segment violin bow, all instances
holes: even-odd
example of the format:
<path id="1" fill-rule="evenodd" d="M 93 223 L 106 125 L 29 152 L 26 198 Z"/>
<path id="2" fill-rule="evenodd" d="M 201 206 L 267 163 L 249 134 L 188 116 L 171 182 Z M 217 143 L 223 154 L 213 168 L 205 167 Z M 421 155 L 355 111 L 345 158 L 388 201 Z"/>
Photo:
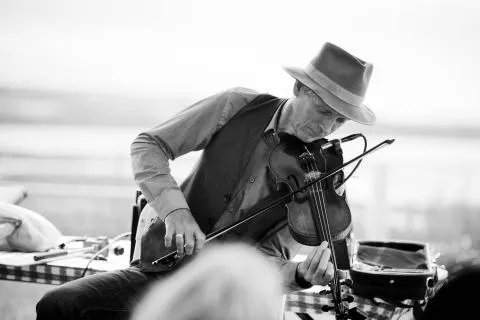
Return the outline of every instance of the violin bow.
<path id="1" fill-rule="evenodd" d="M 351 165 L 355 162 L 362 159 L 384 147 L 393 143 L 396 139 L 386 139 L 364 152 L 341 165 L 327 174 L 310 181 L 303 186 L 282 196 L 274 201 L 250 215 L 236 222 L 229 226 L 219 229 L 208 234 L 205 242 L 208 242 L 246 223 L 289 198 L 298 193 L 306 189 L 316 183 L 326 180 L 345 168 Z M 167 254 L 162 257 L 151 262 L 154 266 L 164 260 L 174 258 L 177 253 L 176 250 Z"/>

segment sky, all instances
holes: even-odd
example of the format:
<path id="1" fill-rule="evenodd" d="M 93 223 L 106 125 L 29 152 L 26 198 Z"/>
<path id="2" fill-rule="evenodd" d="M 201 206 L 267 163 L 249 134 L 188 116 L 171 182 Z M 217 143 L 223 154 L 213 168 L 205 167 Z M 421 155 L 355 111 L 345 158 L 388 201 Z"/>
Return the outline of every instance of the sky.
<path id="1" fill-rule="evenodd" d="M 375 111 L 380 122 L 419 125 L 448 125 L 476 127 L 480 126 L 480 35 L 480 1 L 433 0 L 349 1 L 298 0 L 292 1 L 253 0 L 231 1 L 221 0 L 185 1 L 67 0 L 0 0 L 0 86 L 156 97 L 164 95 L 189 95 L 200 98 L 231 87 L 241 86 L 288 97 L 292 92 L 293 79 L 282 70 L 282 66 L 305 66 L 327 41 L 337 44 L 362 59 L 374 63 L 374 70 L 365 102 Z"/>

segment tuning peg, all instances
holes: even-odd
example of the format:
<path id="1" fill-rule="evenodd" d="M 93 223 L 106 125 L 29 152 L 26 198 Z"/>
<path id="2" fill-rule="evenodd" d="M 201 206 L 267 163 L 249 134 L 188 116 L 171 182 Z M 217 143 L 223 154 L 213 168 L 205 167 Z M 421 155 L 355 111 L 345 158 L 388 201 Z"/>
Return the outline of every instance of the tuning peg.
<path id="1" fill-rule="evenodd" d="M 327 305 L 323 305 L 321 308 L 322 311 L 325 312 L 329 312 L 329 311 L 334 309 L 334 306 Z"/>
<path id="2" fill-rule="evenodd" d="M 346 279 L 344 279 L 340 280 L 340 284 L 343 285 L 345 285 L 351 288 L 353 285 L 353 280 L 348 278 Z"/>
<path id="3" fill-rule="evenodd" d="M 327 295 L 331 293 L 331 290 L 324 289 L 320 291 L 317 293 L 320 295 Z"/>

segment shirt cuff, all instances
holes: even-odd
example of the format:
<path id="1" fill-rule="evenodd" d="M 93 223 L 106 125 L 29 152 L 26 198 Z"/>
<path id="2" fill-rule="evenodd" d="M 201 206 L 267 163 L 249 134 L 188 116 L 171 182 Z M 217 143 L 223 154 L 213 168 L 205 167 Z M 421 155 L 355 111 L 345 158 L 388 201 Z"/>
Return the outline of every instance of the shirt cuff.
<path id="1" fill-rule="evenodd" d="M 167 189 L 162 192 L 160 196 L 157 197 L 149 204 L 154 208 L 157 213 L 159 218 L 163 221 L 169 213 L 178 209 L 190 209 L 183 194 L 181 190 L 177 189 Z"/>
<path id="2" fill-rule="evenodd" d="M 284 278 L 284 283 L 286 292 L 293 292 L 302 290 L 312 287 L 309 283 L 309 287 L 304 287 L 300 285 L 304 283 L 298 283 L 297 280 L 297 267 L 299 263 L 297 262 L 289 261 L 284 262 L 286 263 L 282 263 L 281 270 L 282 273 Z"/>

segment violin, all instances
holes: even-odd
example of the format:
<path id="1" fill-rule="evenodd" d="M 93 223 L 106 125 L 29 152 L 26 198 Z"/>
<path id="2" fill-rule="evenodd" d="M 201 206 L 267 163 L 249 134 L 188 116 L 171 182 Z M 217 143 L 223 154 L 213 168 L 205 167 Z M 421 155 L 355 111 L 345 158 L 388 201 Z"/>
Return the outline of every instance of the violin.
<path id="1" fill-rule="evenodd" d="M 287 209 L 288 228 L 293 238 L 299 243 L 310 246 L 318 246 L 323 241 L 327 241 L 332 252 L 331 259 L 334 271 L 334 277 L 329 285 L 333 300 L 333 306 L 323 306 L 335 311 L 337 319 L 350 319 L 352 312 L 344 302 L 351 303 L 352 297 L 343 300 L 340 280 L 338 271 L 339 264 L 334 242 L 345 239 L 350 233 L 352 229 L 351 211 L 346 200 L 346 193 L 340 189 L 344 182 L 344 172 L 341 170 L 318 182 L 312 184 L 311 182 L 320 179 L 326 174 L 343 165 L 343 157 L 339 139 L 325 147 L 328 140 L 322 139 L 309 143 L 304 143 L 294 136 L 284 136 L 281 143 L 272 148 L 268 158 L 268 168 L 274 182 L 279 190 L 285 188 L 290 191 L 301 189 L 301 192 L 295 193 L 286 205 Z M 344 257 L 343 270 L 349 267 L 348 258 Z"/>
<path id="2" fill-rule="evenodd" d="M 323 241 L 335 241 L 345 239 L 352 229 L 351 211 L 346 200 L 346 193 L 338 190 L 344 182 L 344 171 L 339 171 L 329 178 L 305 188 L 306 184 L 343 165 L 343 158 L 339 139 L 328 148 L 321 149 L 329 140 L 322 139 L 306 144 L 293 136 L 287 136 L 269 152 L 268 165 L 269 172 L 278 189 L 287 188 L 290 192 L 297 189 L 303 190 L 295 194 L 286 205 L 288 212 L 287 216 L 289 229 L 292 236 L 299 243 L 310 246 L 318 246 Z"/>

